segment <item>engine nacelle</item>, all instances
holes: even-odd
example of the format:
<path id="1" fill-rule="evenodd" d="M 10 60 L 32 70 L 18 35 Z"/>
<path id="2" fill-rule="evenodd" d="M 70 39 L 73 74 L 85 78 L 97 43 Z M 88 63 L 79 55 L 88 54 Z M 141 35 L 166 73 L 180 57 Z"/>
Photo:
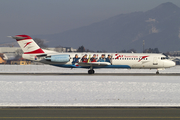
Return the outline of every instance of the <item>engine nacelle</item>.
<path id="1" fill-rule="evenodd" d="M 53 62 L 69 62 L 70 60 L 70 55 L 64 54 L 60 55 L 56 55 L 48 56 L 45 58 L 45 60 Z"/>

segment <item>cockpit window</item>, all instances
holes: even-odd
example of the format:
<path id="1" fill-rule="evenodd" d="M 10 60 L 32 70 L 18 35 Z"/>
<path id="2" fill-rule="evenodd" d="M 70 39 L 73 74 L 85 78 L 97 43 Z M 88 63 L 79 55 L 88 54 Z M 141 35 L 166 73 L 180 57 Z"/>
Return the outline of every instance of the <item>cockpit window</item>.
<path id="1" fill-rule="evenodd" d="M 168 57 L 161 57 L 161 61 L 162 60 L 168 59 Z"/>

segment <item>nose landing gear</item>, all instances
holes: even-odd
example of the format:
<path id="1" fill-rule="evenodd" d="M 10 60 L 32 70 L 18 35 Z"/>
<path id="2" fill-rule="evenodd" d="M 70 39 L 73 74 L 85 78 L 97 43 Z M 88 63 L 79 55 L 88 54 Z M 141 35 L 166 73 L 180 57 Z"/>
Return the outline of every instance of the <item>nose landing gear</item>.
<path id="1" fill-rule="evenodd" d="M 159 74 L 159 70 L 157 68 L 156 74 Z"/>

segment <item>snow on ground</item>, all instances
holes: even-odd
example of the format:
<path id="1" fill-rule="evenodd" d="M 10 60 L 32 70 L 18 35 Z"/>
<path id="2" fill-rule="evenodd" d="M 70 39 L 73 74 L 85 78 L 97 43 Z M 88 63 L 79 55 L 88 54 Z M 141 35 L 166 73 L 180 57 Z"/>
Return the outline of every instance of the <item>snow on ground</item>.
<path id="1" fill-rule="evenodd" d="M 180 96 L 179 98 L 180 91 L 180 87 L 179 76 L 143 76 L 81 76 L 8 76 L 4 75 L 6 76 L 1 76 L 0 85 L 0 106 L 180 106 Z"/>
<path id="2" fill-rule="evenodd" d="M 180 107 L 180 96 L 179 98 L 180 90 L 180 80 L 179 76 L 36 76 L 30 75 L 26 76 L 24 75 L 20 76 L 16 75 L 12 76 L 4 75 L 0 75 L 0 107 L 7 106 L 56 106 L 126 106 L 124 107 L 133 106 L 176 106 Z M 48 72 L 52 71 L 57 72 L 66 72 L 64 73 L 73 72 L 87 72 L 87 70 L 79 69 L 72 69 L 74 70 L 53 67 L 53 69 L 46 66 L 38 66 L 38 68 L 34 68 L 33 66 L 28 66 L 29 68 L 20 68 L 12 66 L 8 66 L 5 71 L 16 72 L 28 72 L 37 71 L 41 72 L 45 71 Z M 120 72 L 124 71 L 128 72 L 132 70 L 108 70 L 102 69 L 102 71 L 100 69 L 96 71 L 98 72 Z M 167 70 L 167 72 L 177 72 L 179 67 L 179 66 L 172 68 Z M 0 72 L 4 72 L 2 68 Z M 140 73 L 143 70 L 139 70 Z"/>

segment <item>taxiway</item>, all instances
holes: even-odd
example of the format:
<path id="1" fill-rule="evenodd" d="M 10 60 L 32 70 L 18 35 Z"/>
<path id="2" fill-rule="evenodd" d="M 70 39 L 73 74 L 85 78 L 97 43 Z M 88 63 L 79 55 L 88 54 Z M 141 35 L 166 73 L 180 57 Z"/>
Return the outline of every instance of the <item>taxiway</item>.
<path id="1" fill-rule="evenodd" d="M 97 73 L 93 74 L 81 73 L 0 73 L 0 75 L 29 75 L 40 76 L 38 75 L 45 76 L 180 76 L 180 73 L 162 73 L 158 74 L 152 73 Z"/>
<path id="2" fill-rule="evenodd" d="M 124 119 L 128 120 L 133 119 L 139 120 L 140 119 L 156 120 L 163 119 L 169 119 L 173 120 L 176 119 L 180 119 L 180 109 L 178 108 L 1 108 L 0 111 L 0 119 L 11 119 L 9 120 L 18 119 L 37 119 L 35 120 L 44 119 L 48 120 L 57 119 L 61 119 L 65 120 L 68 119 L 79 120 L 79 119 L 83 120 L 88 119 L 99 120 L 105 120 L 103 119 L 109 120 L 113 119 L 114 120 Z"/>

